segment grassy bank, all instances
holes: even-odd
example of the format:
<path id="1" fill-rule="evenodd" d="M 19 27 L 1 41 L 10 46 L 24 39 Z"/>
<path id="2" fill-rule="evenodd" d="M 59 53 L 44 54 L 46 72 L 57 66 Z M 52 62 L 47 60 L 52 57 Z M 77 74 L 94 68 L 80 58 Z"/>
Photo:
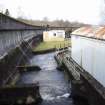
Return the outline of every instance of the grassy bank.
<path id="1" fill-rule="evenodd" d="M 33 51 L 42 51 L 51 49 L 55 48 L 59 49 L 57 48 L 63 48 L 69 46 L 70 46 L 71 42 L 70 44 L 70 40 L 66 40 L 64 41 L 51 42 L 42 42 L 35 48 L 33 48 Z"/>

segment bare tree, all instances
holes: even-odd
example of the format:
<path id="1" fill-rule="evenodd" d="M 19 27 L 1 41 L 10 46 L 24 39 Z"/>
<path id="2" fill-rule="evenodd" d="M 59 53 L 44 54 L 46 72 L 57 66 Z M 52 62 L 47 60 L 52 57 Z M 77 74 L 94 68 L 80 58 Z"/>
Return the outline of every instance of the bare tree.
<path id="1" fill-rule="evenodd" d="M 4 9 L 4 7 L 1 3 L 0 5 L 0 13 L 3 13 Z"/>

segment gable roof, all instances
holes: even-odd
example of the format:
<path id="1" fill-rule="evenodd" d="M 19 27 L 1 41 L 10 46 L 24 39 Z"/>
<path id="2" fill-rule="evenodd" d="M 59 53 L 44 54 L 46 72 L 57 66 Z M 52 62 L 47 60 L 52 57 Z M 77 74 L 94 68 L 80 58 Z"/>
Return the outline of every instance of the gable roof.
<path id="1" fill-rule="evenodd" d="M 105 27 L 103 26 L 85 26 L 87 27 L 82 27 L 76 30 L 71 33 L 72 35 L 76 35 L 80 36 L 93 38 L 98 39 L 102 39 L 103 40 L 104 39 L 105 41 Z"/>

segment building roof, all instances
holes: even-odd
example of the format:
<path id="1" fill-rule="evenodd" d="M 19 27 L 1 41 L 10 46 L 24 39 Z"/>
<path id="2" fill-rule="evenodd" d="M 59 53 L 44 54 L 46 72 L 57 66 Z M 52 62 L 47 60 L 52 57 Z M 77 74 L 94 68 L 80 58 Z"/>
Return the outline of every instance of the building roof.
<path id="1" fill-rule="evenodd" d="M 65 30 L 50 30 L 47 32 L 65 32 Z"/>
<path id="2" fill-rule="evenodd" d="M 34 29 L 38 29 L 43 30 L 41 29 L 45 30 L 45 27 L 41 26 L 37 26 L 25 23 L 14 18 L 6 15 L 2 13 L 0 13 L 0 31 L 4 30 L 2 31 L 7 30 L 20 30 L 29 29 L 27 30 L 31 29 L 29 30 Z"/>
<path id="3" fill-rule="evenodd" d="M 80 36 L 93 38 L 100 39 L 104 39 L 105 41 L 105 27 L 103 26 L 85 26 L 87 27 L 82 27 L 76 30 L 71 33 L 72 35 L 76 35 Z"/>

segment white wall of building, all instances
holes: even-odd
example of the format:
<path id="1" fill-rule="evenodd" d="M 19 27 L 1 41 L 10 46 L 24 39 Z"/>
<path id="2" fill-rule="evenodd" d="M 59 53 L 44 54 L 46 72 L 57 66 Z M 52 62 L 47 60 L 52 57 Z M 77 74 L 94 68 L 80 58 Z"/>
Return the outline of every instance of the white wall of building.
<path id="1" fill-rule="evenodd" d="M 72 35 L 71 42 L 72 40 L 72 55 L 71 55 L 74 60 L 88 72 L 98 81 L 105 87 L 105 41 L 104 41 L 93 39 L 83 37 Z"/>
<path id="2" fill-rule="evenodd" d="M 65 37 L 65 31 L 63 30 L 52 30 L 48 31 L 44 31 L 43 34 L 43 41 L 64 41 Z"/>
<path id="3" fill-rule="evenodd" d="M 81 50 L 80 41 L 80 37 L 76 36 L 72 36 L 71 38 L 72 50 L 72 57 L 80 66 L 81 64 Z"/>

